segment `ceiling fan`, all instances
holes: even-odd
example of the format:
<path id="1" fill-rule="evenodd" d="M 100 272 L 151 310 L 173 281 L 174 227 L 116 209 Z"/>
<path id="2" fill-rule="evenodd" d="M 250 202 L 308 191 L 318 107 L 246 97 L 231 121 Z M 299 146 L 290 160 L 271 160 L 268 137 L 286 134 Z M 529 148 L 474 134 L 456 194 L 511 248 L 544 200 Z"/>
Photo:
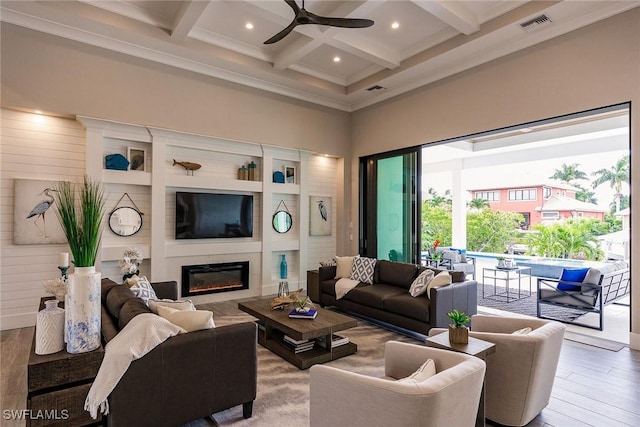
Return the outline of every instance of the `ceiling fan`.
<path id="1" fill-rule="evenodd" d="M 293 30 L 297 25 L 312 24 L 349 28 L 365 28 L 373 25 L 374 21 L 367 19 L 343 18 L 325 17 L 316 15 L 305 10 L 304 5 L 304 0 L 302 2 L 302 8 L 299 7 L 294 0 L 285 0 L 286 3 L 294 10 L 295 16 L 292 22 L 283 30 L 264 42 L 264 44 L 272 44 L 281 40 Z"/>

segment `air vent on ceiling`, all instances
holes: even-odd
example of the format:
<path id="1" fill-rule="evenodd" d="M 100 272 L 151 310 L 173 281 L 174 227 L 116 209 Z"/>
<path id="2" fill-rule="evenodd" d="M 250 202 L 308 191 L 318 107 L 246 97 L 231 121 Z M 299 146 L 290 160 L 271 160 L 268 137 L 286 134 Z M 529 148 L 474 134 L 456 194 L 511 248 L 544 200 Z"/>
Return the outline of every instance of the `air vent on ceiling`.
<path id="1" fill-rule="evenodd" d="M 375 85 L 365 89 L 371 92 L 377 91 L 386 90 L 386 88 L 379 85 Z"/>
<path id="2" fill-rule="evenodd" d="M 528 32 L 534 31 L 544 26 L 546 27 L 552 23 L 552 21 L 547 15 L 543 14 L 520 24 L 522 29 Z"/>

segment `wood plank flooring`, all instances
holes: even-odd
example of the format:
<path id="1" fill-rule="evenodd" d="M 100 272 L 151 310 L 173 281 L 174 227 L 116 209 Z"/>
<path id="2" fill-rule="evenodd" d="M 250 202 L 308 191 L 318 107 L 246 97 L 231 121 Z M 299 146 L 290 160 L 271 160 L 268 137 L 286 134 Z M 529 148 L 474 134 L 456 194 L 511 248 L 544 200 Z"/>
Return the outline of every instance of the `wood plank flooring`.
<path id="1" fill-rule="evenodd" d="M 550 403 L 528 426 L 533 427 L 610 426 L 640 426 L 640 352 L 631 350 L 627 347 L 616 352 L 571 341 L 565 339 Z M 8 421 L 2 418 L 3 411 L 9 409 L 26 409 L 26 366 L 34 331 L 34 327 L 0 331 L 0 426 L 25 426 L 24 421 Z M 237 308 L 237 301 L 227 301 L 218 303 L 208 304 L 206 308 L 212 308 L 216 317 L 242 313 Z M 211 421 L 199 420 L 189 425 L 196 426 L 216 425 Z"/>

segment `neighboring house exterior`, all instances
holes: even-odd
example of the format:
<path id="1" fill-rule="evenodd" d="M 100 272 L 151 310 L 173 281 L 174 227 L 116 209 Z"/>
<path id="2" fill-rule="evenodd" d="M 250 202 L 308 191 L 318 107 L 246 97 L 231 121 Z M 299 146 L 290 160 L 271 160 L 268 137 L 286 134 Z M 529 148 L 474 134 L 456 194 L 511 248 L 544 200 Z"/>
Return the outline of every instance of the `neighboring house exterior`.
<path id="1" fill-rule="evenodd" d="M 543 184 L 512 186 L 469 190 L 473 198 L 481 198 L 487 200 L 491 209 L 495 211 L 503 211 L 521 213 L 525 219 L 522 229 L 529 229 L 534 225 L 572 218 L 595 218 L 603 222 L 605 211 L 594 204 L 580 201 L 575 198 L 578 188 L 563 183 L 549 183 Z"/>

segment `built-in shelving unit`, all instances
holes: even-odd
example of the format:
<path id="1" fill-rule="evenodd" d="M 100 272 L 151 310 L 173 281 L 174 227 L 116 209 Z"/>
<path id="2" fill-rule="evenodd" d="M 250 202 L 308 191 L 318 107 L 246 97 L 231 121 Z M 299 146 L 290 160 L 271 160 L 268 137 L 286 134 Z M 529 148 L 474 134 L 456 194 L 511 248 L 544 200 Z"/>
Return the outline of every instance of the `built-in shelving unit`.
<path id="1" fill-rule="evenodd" d="M 119 236 L 105 228 L 101 255 L 103 276 L 121 276 L 117 262 L 128 247 L 138 247 L 150 261 L 144 274 L 152 280 L 180 280 L 180 269 L 182 265 L 234 260 L 250 260 L 250 289 L 246 295 L 268 295 L 278 291 L 280 254 L 287 255 L 289 289 L 306 288 L 306 268 L 308 225 L 307 167 L 311 153 L 297 150 L 190 134 L 84 117 L 78 117 L 87 129 L 87 174 L 103 182 L 107 196 L 107 211 L 113 210 L 121 195 L 127 192 L 144 214 L 141 231 L 130 237 Z M 254 196 L 254 237 L 219 239 L 175 240 L 175 191 L 215 192 L 249 194 Z M 126 157 L 130 148 L 145 150 L 145 171 L 126 171 L 105 169 L 105 155 L 119 153 Z M 271 226 L 272 216 L 281 200 L 285 201 L 293 217 L 293 228 L 286 234 L 277 233 Z M 238 168 L 253 162 L 257 167 L 257 180 L 238 179 Z M 286 170 L 295 173 L 288 183 L 273 183 L 273 172 Z M 173 161 L 197 163 L 202 166 L 192 174 L 179 165 Z"/>

